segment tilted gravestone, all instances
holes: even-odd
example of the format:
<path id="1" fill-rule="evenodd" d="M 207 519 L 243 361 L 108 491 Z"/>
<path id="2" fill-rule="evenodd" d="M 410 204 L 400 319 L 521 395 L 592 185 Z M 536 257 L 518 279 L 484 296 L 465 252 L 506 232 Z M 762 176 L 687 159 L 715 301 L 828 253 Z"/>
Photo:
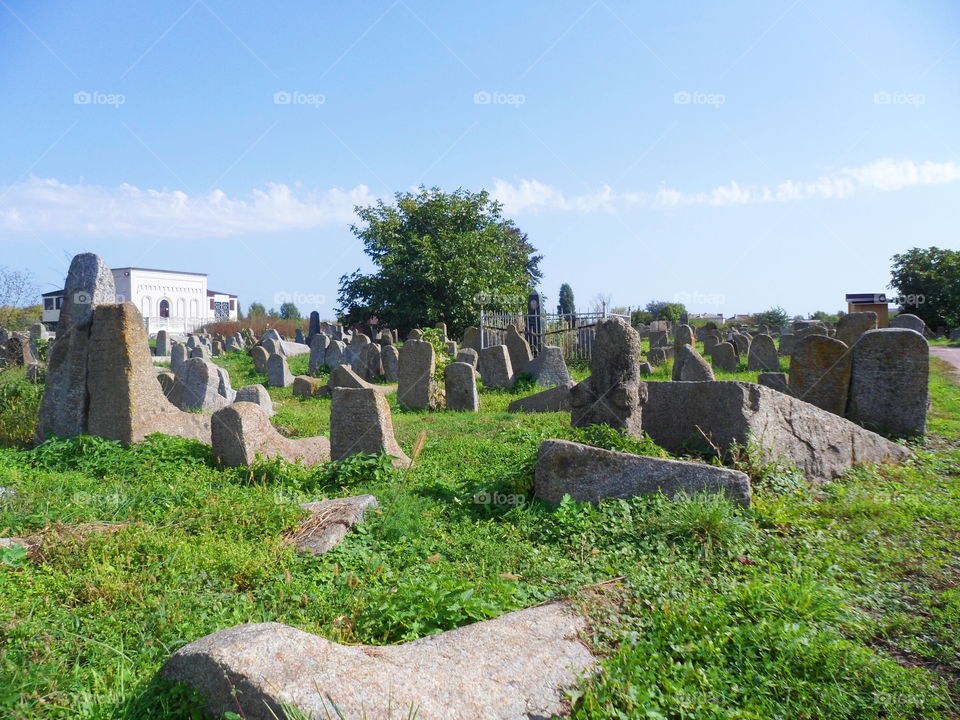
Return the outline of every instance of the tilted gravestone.
<path id="1" fill-rule="evenodd" d="M 674 330 L 674 345 L 675 349 L 683 345 L 694 345 L 694 334 L 692 328 L 688 325 L 683 324 L 678 326 Z"/>
<path id="2" fill-rule="evenodd" d="M 739 360 L 738 354 L 733 344 L 729 342 L 723 342 L 714 347 L 712 355 L 713 366 L 719 370 L 730 373 L 738 372 Z"/>
<path id="3" fill-rule="evenodd" d="M 864 312 L 854 312 L 841 316 L 838 320 L 836 330 L 836 338 L 844 343 L 849 347 L 853 347 L 856 342 L 863 333 L 878 328 L 878 318 L 877 313 L 870 311 Z"/>
<path id="4" fill-rule="evenodd" d="M 791 394 L 800 399 L 837 415 L 843 416 L 847 405 L 852 365 L 852 354 L 846 344 L 837 339 L 821 335 L 809 335 L 800 339 L 795 345 L 791 356 L 789 385 Z"/>
<path id="5" fill-rule="evenodd" d="M 404 409 L 435 409 L 437 402 L 437 391 L 434 375 L 436 364 L 433 346 L 428 342 L 420 340 L 408 340 L 399 351 L 399 378 L 397 394 L 398 403 Z"/>
<path id="6" fill-rule="evenodd" d="M 484 387 L 489 388 L 510 389 L 513 385 L 514 375 L 508 350 L 505 345 L 497 345 L 482 349 L 479 354 L 479 369 Z"/>
<path id="7" fill-rule="evenodd" d="M 511 367 L 514 374 L 526 371 L 528 366 L 532 359 L 532 355 L 530 347 L 515 325 L 510 325 L 506 333 L 505 344 L 509 352 Z"/>
<path id="8" fill-rule="evenodd" d="M 241 387 L 237 392 L 235 402 L 248 402 L 256 404 L 269 416 L 274 415 L 272 400 L 267 390 L 263 385 L 256 384 Z"/>
<path id="9" fill-rule="evenodd" d="M 447 410 L 475 412 L 479 410 L 479 400 L 476 385 L 476 372 L 471 364 L 463 362 L 454 362 L 447 365 L 444 371 L 445 381 L 445 401 Z"/>
<path id="10" fill-rule="evenodd" d="M 680 363 L 682 367 L 678 381 L 713 381 L 715 378 L 711 365 L 696 351 L 692 345 L 686 344 L 676 350 L 675 364 Z"/>
<path id="11" fill-rule="evenodd" d="M 266 348 L 262 346 L 255 346 L 250 352 L 250 354 L 254 364 L 255 372 L 262 374 L 266 374 L 267 370 L 267 362 L 270 356 L 270 354 Z"/>
<path id="12" fill-rule="evenodd" d="M 598 322 L 591 361 L 591 377 L 575 385 L 571 390 L 571 426 L 578 427 L 599 424 L 607 425 L 637 436 L 641 434 L 641 418 L 642 408 L 647 398 L 647 386 L 640 378 L 641 346 L 639 336 L 633 328 L 619 317 L 609 317 Z"/>
<path id="13" fill-rule="evenodd" d="M 730 341 L 734 346 L 738 356 L 748 356 L 750 350 L 751 340 L 749 336 L 743 333 L 735 332 L 732 336 Z"/>
<path id="14" fill-rule="evenodd" d="M 383 376 L 382 353 L 380 344 L 371 342 L 366 344 L 361 348 L 359 360 L 359 370 L 358 374 L 364 379 L 372 382 L 379 381 Z"/>
<path id="15" fill-rule="evenodd" d="M 225 383 L 220 373 L 221 368 L 202 358 L 198 357 L 187 360 L 176 374 L 173 386 L 167 397 L 172 404 L 181 410 L 192 412 L 215 412 L 234 401 L 235 394 L 230 387 L 228 376 Z"/>
<path id="16" fill-rule="evenodd" d="M 395 344 L 383 345 L 381 353 L 381 360 L 383 368 L 384 379 L 389 383 L 396 383 L 399 379 L 399 350 Z"/>
<path id="17" fill-rule="evenodd" d="M 293 376 L 289 368 L 285 357 L 278 354 L 272 354 L 267 361 L 267 374 L 269 387 L 290 387 L 293 383 Z"/>
<path id="18" fill-rule="evenodd" d="M 302 462 L 306 467 L 330 460 L 330 440 L 322 436 L 298 439 L 289 439 L 281 435 L 270 422 L 268 414 L 257 404 L 246 402 L 236 402 L 218 411 L 212 417 L 212 444 L 214 457 L 226 467 L 250 466 L 260 457 L 267 459 L 281 457 L 290 462 Z"/>
<path id="19" fill-rule="evenodd" d="M 929 347 L 924 337 L 914 330 L 902 328 L 886 328 L 865 332 L 852 350 L 853 359 L 846 417 L 868 429 L 888 435 L 901 436 L 922 435 L 925 431 L 928 405 Z"/>
<path id="20" fill-rule="evenodd" d="M 779 356 L 774 339 L 769 334 L 758 334 L 751 342 L 749 347 L 748 364 L 748 370 L 755 371 L 779 371 Z"/>
<path id="21" fill-rule="evenodd" d="M 539 355 L 528 364 L 527 371 L 533 379 L 536 384 L 547 387 L 555 385 L 564 385 L 570 381 L 569 372 L 565 362 L 562 348 L 555 346 L 543 346 Z"/>

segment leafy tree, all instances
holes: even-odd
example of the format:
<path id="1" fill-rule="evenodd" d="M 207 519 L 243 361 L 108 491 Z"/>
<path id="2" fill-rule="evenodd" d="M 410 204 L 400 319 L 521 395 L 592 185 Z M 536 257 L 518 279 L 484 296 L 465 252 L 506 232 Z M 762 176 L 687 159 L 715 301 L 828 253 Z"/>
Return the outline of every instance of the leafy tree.
<path id="1" fill-rule="evenodd" d="M 650 301 L 646 307 L 646 311 L 652 315 L 654 320 L 661 320 L 678 322 L 687 311 L 683 303 L 660 301 Z"/>
<path id="2" fill-rule="evenodd" d="M 960 327 L 960 251 L 931 247 L 926 249 L 914 248 L 905 253 L 893 255 L 892 279 L 890 287 L 896 290 L 903 301 L 900 311 L 912 313 L 923 319 L 927 326 L 934 329 L 943 326 L 950 328 Z"/>
<path id="3" fill-rule="evenodd" d="M 458 335 L 468 326 L 476 323 L 479 306 L 495 311 L 519 311 L 526 307 L 527 296 L 542 275 L 538 267 L 542 258 L 512 221 L 501 216 L 501 207 L 485 190 L 474 194 L 461 188 L 451 193 L 422 187 L 415 193 L 396 193 L 393 206 L 380 201 L 374 206 L 355 208 L 361 222 L 351 226 L 351 231 L 363 242 L 365 252 L 378 268 L 376 274 L 361 274 L 360 270 L 340 278 L 337 313 L 343 323 L 366 323 L 373 314 L 384 327 L 396 327 L 404 334 L 413 328 L 445 321 L 451 334 Z"/>
<path id="4" fill-rule="evenodd" d="M 631 313 L 631 325 L 648 324 L 654 320 L 652 313 L 645 311 L 636 310 Z"/>
<path id="5" fill-rule="evenodd" d="M 263 304 L 254 302 L 250 304 L 248 311 L 248 317 L 252 318 L 259 317 L 264 317 L 266 314 L 266 310 Z"/>
<path id="6" fill-rule="evenodd" d="M 571 286 L 567 283 L 563 283 L 560 288 L 559 295 L 558 310 L 558 314 L 563 315 L 571 315 L 576 312 L 575 305 L 574 294 Z"/>
<path id="7" fill-rule="evenodd" d="M 779 328 L 788 322 L 789 317 L 785 310 L 778 306 L 761 313 L 758 313 L 755 318 L 757 325 L 764 324 L 771 328 Z"/>
<path id="8" fill-rule="evenodd" d="M 291 302 L 286 302 L 280 305 L 279 316 L 281 319 L 288 320 L 297 321 L 301 320 L 301 315 L 299 310 L 295 304 Z"/>
<path id="9" fill-rule="evenodd" d="M 843 312 L 839 312 L 835 314 L 831 314 L 825 311 L 819 310 L 810 315 L 810 318 L 825 322 L 835 323 Z"/>

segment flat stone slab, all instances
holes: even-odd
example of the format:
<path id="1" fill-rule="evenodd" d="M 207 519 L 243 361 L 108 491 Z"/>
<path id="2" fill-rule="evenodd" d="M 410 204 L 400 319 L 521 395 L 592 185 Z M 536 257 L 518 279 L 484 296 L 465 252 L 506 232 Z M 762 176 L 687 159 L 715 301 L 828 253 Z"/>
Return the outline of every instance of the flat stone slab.
<path id="1" fill-rule="evenodd" d="M 660 446 L 671 452 L 682 452 L 694 448 L 707 449 L 710 444 L 724 453 L 736 443 L 745 446 L 752 439 L 758 443 L 767 460 L 786 460 L 798 466 L 807 478 L 814 481 L 829 481 L 855 465 L 867 463 L 901 462 L 911 455 L 907 449 L 830 412 L 764 386 L 740 381 L 711 382 L 648 382 L 648 399 L 643 411 L 643 430 Z"/>
<path id="2" fill-rule="evenodd" d="M 345 646 L 279 623 L 246 624 L 221 630 L 179 649 L 160 671 L 166 680 L 186 682 L 208 698 L 207 711 L 218 717 L 229 710 L 249 720 L 274 720 L 285 716 L 280 705 L 291 705 L 312 718 L 343 718 L 347 720 L 415 717 L 419 720 L 537 720 L 566 715 L 565 691 L 595 668 L 595 659 L 579 638 L 586 633 L 586 621 L 560 602 L 508 613 L 500 617 L 395 646 Z"/>
<path id="3" fill-rule="evenodd" d="M 528 413 L 543 412 L 571 412 L 570 389 L 575 385 L 571 380 L 567 383 L 521 398 L 510 403 L 507 409 L 511 412 L 524 412 Z"/>
<path id="4" fill-rule="evenodd" d="M 748 476 L 743 472 L 700 463 L 642 456 L 603 449 L 579 443 L 556 439 L 543 441 L 540 447 L 535 474 L 535 493 L 538 498 L 550 502 L 560 502 L 567 493 L 578 502 L 598 502 L 605 498 L 628 498 L 642 495 L 663 493 L 669 497 L 682 493 L 722 492 L 734 503 L 749 507 L 751 500 L 751 486 Z"/>
<path id="5" fill-rule="evenodd" d="M 267 459 L 279 456 L 290 462 L 302 462 L 306 467 L 330 460 L 330 443 L 328 438 L 321 436 L 298 439 L 289 439 L 281 435 L 272 425 L 267 414 L 260 405 L 249 402 L 237 402 L 216 412 L 212 417 L 212 445 L 215 458 L 227 467 L 251 466 L 259 456 Z"/>
<path id="6" fill-rule="evenodd" d="M 354 526 L 363 521 L 366 510 L 378 507 L 378 503 L 374 495 L 362 495 L 301 504 L 301 508 L 312 512 L 311 516 L 304 520 L 288 539 L 299 551 L 314 554 L 321 554 L 325 553 L 340 543 Z"/>

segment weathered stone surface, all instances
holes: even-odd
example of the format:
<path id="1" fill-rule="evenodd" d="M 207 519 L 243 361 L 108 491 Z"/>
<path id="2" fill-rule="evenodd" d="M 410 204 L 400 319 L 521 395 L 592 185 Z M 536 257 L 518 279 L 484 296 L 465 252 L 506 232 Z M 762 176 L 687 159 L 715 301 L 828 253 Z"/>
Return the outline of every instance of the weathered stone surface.
<path id="1" fill-rule="evenodd" d="M 393 463 L 394 467 L 408 467 L 411 463 L 410 458 L 404 453 L 395 439 L 390 408 L 383 394 L 371 389 L 336 388 L 332 392 L 330 427 L 331 456 L 334 461 L 359 453 L 377 454 L 383 452 L 394 458 Z"/>
<path id="2" fill-rule="evenodd" d="M 759 334 L 752 339 L 749 347 L 748 364 L 748 370 L 755 371 L 779 371 L 779 354 L 774 340 L 769 334 Z"/>
<path id="3" fill-rule="evenodd" d="M 769 460 L 785 460 L 796 464 L 809 480 L 830 480 L 856 464 L 903 461 L 909 454 L 906 449 L 849 421 L 795 398 L 762 386 L 744 382 L 719 381 L 711 383 L 648 383 L 649 399 L 644 410 L 643 430 L 660 446 L 672 452 L 681 452 L 693 447 L 707 448 L 710 443 L 724 453 L 735 443 L 746 446 L 751 439 L 759 445 L 762 455 Z"/>
<path id="4" fill-rule="evenodd" d="M 212 350 L 204 345 L 199 345 L 190 351 L 190 359 L 201 359 L 205 361 L 210 361 L 212 358 Z"/>
<path id="5" fill-rule="evenodd" d="M 406 340 L 421 340 L 423 336 L 423 331 L 418 328 L 413 328 L 409 333 Z"/>
<path id="6" fill-rule="evenodd" d="M 268 385 L 272 387 L 290 387 L 293 383 L 293 376 L 289 369 L 286 357 L 279 354 L 273 354 L 268 358 L 267 365 L 267 371 Z"/>
<path id="7" fill-rule="evenodd" d="M 674 367 L 676 368 L 677 364 L 681 364 L 681 371 L 678 380 L 683 381 L 712 381 L 715 379 L 712 367 L 696 350 L 692 345 L 686 344 L 678 347 L 676 351 L 675 363 Z"/>
<path id="8" fill-rule="evenodd" d="M 301 508 L 310 511 L 311 515 L 301 523 L 297 530 L 286 540 L 291 544 L 295 545 L 298 551 L 314 554 L 324 554 L 342 541 L 353 527 L 363 521 L 366 510 L 378 508 L 378 503 L 374 495 L 362 495 L 301 504 Z"/>
<path id="9" fill-rule="evenodd" d="M 703 337 L 704 351 L 704 355 L 709 356 L 711 355 L 713 350 L 721 341 L 718 335 L 711 333 L 705 333 Z"/>
<path id="10" fill-rule="evenodd" d="M 271 338 L 267 338 L 261 341 L 261 346 L 268 352 L 268 356 L 273 354 L 284 355 L 285 353 L 282 342 Z"/>
<path id="11" fill-rule="evenodd" d="M 263 385 L 256 384 L 241 387 L 237 392 L 235 402 L 246 402 L 258 405 L 269 417 L 276 413 L 274 413 L 272 400 L 267 390 Z"/>
<path id="12" fill-rule="evenodd" d="M 308 331 L 308 340 L 312 340 L 313 337 L 320 332 L 320 317 L 318 311 L 311 311 L 309 318 Z"/>
<path id="13" fill-rule="evenodd" d="M 914 314 L 906 313 L 900 313 L 890 319 L 889 324 L 891 328 L 910 329 L 922 335 L 926 333 L 927 328 L 923 320 Z"/>
<path id="14" fill-rule="evenodd" d="M 308 399 L 326 396 L 330 392 L 328 386 L 323 382 L 320 379 L 305 375 L 295 376 L 292 385 L 292 392 L 293 396 L 301 399 Z"/>
<path id="15" fill-rule="evenodd" d="M 694 334 L 693 330 L 689 325 L 681 324 L 674 329 L 674 344 L 675 350 L 684 345 L 694 345 Z"/>
<path id="16" fill-rule="evenodd" d="M 399 350 L 395 345 L 391 344 L 383 346 L 381 354 L 381 360 L 383 367 L 383 371 L 384 379 L 389 383 L 397 383 L 399 380 Z"/>
<path id="17" fill-rule="evenodd" d="M 571 423 L 573 427 L 582 427 L 594 424 L 605 424 L 638 436 L 641 431 L 641 411 L 646 399 L 646 384 L 640 378 L 641 347 L 639 337 L 632 327 L 619 317 L 614 316 L 598 321 L 591 362 L 591 377 L 571 388 Z"/>
<path id="18" fill-rule="evenodd" d="M 166 399 L 156 378 L 142 317 L 136 307 L 129 303 L 96 305 L 93 313 L 87 360 L 87 390 L 90 401 L 87 419 L 87 434 L 125 443 L 138 442 L 151 433 L 162 433 L 210 442 L 210 416 L 179 411 Z"/>
<path id="19" fill-rule="evenodd" d="M 342 341 L 334 339 L 328 345 L 325 354 L 324 364 L 332 370 L 342 364 L 343 357 L 343 353 L 346 347 Z"/>
<path id="20" fill-rule="evenodd" d="M 385 394 L 393 391 L 397 386 L 386 386 L 376 385 L 366 382 L 355 373 L 352 369 L 345 365 L 339 365 L 332 370 L 327 384 L 331 391 L 335 388 L 370 389 Z"/>
<path id="21" fill-rule="evenodd" d="M 743 333 L 735 332 L 732 336 L 730 341 L 735 348 L 738 356 L 749 356 L 751 341 L 750 336 Z"/>
<path id="22" fill-rule="evenodd" d="M 436 409 L 438 396 L 434 375 L 436 365 L 434 349 L 430 343 L 422 340 L 409 340 L 400 348 L 399 363 L 399 379 L 397 398 L 399 405 L 404 409 Z"/>
<path id="23" fill-rule="evenodd" d="M 171 372 L 161 372 L 156 375 L 159 382 L 164 395 L 168 397 L 175 383 L 175 375 Z"/>
<path id="24" fill-rule="evenodd" d="M 170 342 L 168 332 L 165 330 L 161 330 L 157 332 L 156 341 L 155 353 L 157 356 L 164 357 L 170 355 Z"/>
<path id="25" fill-rule="evenodd" d="M 532 353 L 529 344 L 519 331 L 515 325 L 510 325 L 505 335 L 505 342 L 510 358 L 511 367 L 515 377 L 517 373 L 526 371 L 528 366 L 532 359 Z"/>
<path id="26" fill-rule="evenodd" d="M 310 346 L 306 344 L 297 342 L 283 341 L 279 343 L 280 347 L 280 353 L 288 358 L 310 353 Z"/>
<path id="27" fill-rule="evenodd" d="M 31 341 L 27 338 L 20 335 L 12 335 L 7 342 L 5 354 L 8 364 L 19 367 L 25 367 L 37 362 L 37 358 L 31 348 Z"/>
<path id="28" fill-rule="evenodd" d="M 456 354 L 456 362 L 465 362 L 471 365 L 474 369 L 478 369 L 479 357 L 479 353 L 472 348 L 463 348 Z"/>
<path id="29" fill-rule="evenodd" d="M 817 323 L 811 323 L 813 324 L 808 324 L 801 328 L 795 329 L 794 333 L 797 342 L 804 337 L 811 335 L 819 335 L 828 336 L 829 334 L 827 328 Z"/>
<path id="30" fill-rule="evenodd" d="M 269 339 L 279 342 L 283 340 L 283 338 L 276 329 L 271 328 L 266 330 L 261 337 L 261 343 Z"/>
<path id="31" fill-rule="evenodd" d="M 470 326 L 465 331 L 461 345 L 461 349 L 472 349 L 479 354 L 481 347 L 481 332 L 479 328 Z"/>
<path id="32" fill-rule="evenodd" d="M 273 720 L 284 717 L 282 705 L 292 705 L 310 717 L 378 718 L 415 716 L 419 720 L 533 720 L 567 714 L 565 691 L 573 687 L 580 676 L 591 673 L 596 662 L 582 640 L 588 624 L 565 604 L 554 603 L 509 613 L 500 617 L 398 645 L 377 647 L 345 646 L 278 623 L 250 624 L 229 628 L 197 640 L 176 652 L 161 670 L 165 680 L 185 682 L 207 698 L 207 711 L 218 717 L 228 711 L 242 714 L 248 720 Z"/>
<path id="33" fill-rule="evenodd" d="M 732 502 L 749 507 L 751 500 L 751 485 L 746 473 L 707 464 L 641 456 L 607 450 L 569 441 L 553 439 L 542 442 L 538 455 L 535 476 L 535 493 L 538 498 L 550 502 L 560 502 L 566 493 L 579 502 L 597 502 L 605 498 L 627 498 L 639 495 L 662 493 L 670 497 L 680 493 L 723 492 Z"/>
<path id="34" fill-rule="evenodd" d="M 864 312 L 853 312 L 839 317 L 836 329 L 836 338 L 845 343 L 848 347 L 852 347 L 863 333 L 869 330 L 877 329 L 878 323 L 878 318 L 877 313 L 870 311 Z"/>
<path id="35" fill-rule="evenodd" d="M 563 384 L 511 402 L 508 407 L 509 412 L 567 412 L 571 411 L 570 390 L 575 384 L 571 381 Z"/>
<path id="36" fill-rule="evenodd" d="M 299 344 L 306 344 L 306 338 L 301 328 L 297 328 L 295 332 L 295 342 Z"/>
<path id="37" fill-rule="evenodd" d="M 41 403 L 36 438 L 39 443 L 52 436 L 71 437 L 87 433 L 89 398 L 87 393 L 88 355 L 93 311 L 98 304 L 115 302 L 116 294 L 112 272 L 98 255 L 90 253 L 75 255 L 72 260 L 65 280 L 63 300 L 58 323 L 57 338 L 49 348 L 44 393 Z"/>
<path id="38" fill-rule="evenodd" d="M 719 370 L 732 373 L 737 372 L 739 364 L 739 359 L 738 354 L 733 344 L 728 342 L 723 342 L 714 347 L 712 357 L 713 366 Z"/>
<path id="39" fill-rule="evenodd" d="M 852 350 L 853 359 L 846 417 L 868 429 L 888 435 L 899 436 L 922 435 L 925 431 L 928 406 L 929 345 L 920 333 L 906 328 L 886 328 L 865 332 Z"/>
<path id="40" fill-rule="evenodd" d="M 852 355 L 847 345 L 837 339 L 822 335 L 812 334 L 801 338 L 795 345 L 791 356 L 790 371 L 790 392 L 799 399 L 835 414 L 843 417 L 846 408 L 851 375 Z"/>
<path id="41" fill-rule="evenodd" d="M 183 365 L 189 358 L 190 349 L 185 344 L 181 343 L 174 343 L 171 348 L 171 371 L 175 374 L 181 369 Z"/>
<path id="42" fill-rule="evenodd" d="M 363 346 L 360 353 L 358 374 L 364 379 L 371 381 L 377 381 L 383 378 L 383 369 L 381 347 L 378 343 L 368 343 Z"/>
<path id="43" fill-rule="evenodd" d="M 787 374 L 782 372 L 761 372 L 758 376 L 758 384 L 786 394 L 792 394 L 789 387 Z"/>
<path id="44" fill-rule="evenodd" d="M 780 355 L 785 356 L 791 355 L 795 345 L 796 337 L 793 333 L 784 333 L 780 335 L 778 351 Z"/>
<path id="45" fill-rule="evenodd" d="M 476 387 L 476 372 L 471 364 L 462 362 L 454 362 L 447 365 L 444 371 L 445 381 L 445 401 L 447 410 L 475 412 L 479 410 L 479 399 Z"/>
<path id="46" fill-rule="evenodd" d="M 212 430 L 213 455 L 226 467 L 250 466 L 259 456 L 265 459 L 280 457 L 291 462 L 299 461 L 309 466 L 330 460 L 330 441 L 322 436 L 295 440 L 283 437 L 270 423 L 269 417 L 259 405 L 246 402 L 238 402 L 224 408 L 213 415 Z"/>
<path id="47" fill-rule="evenodd" d="M 270 355 L 266 348 L 262 346 L 256 346 L 249 352 L 253 361 L 256 372 L 262 374 L 267 374 L 267 365 Z"/>
<path id="48" fill-rule="evenodd" d="M 217 366 L 206 360 L 198 357 L 187 360 L 175 375 L 175 381 L 167 399 L 176 407 L 187 412 L 214 412 L 233 402 L 235 394 L 229 386 L 228 376 L 225 384 Z"/>
<path id="49" fill-rule="evenodd" d="M 658 347 L 666 346 L 670 344 L 670 340 L 666 330 L 651 330 L 649 333 L 649 345 L 651 349 Z"/>
<path id="50" fill-rule="evenodd" d="M 673 355 L 673 347 L 666 348 L 668 347 L 660 347 L 652 348 L 648 351 L 647 356 L 648 362 L 655 367 L 663 364 Z"/>
<path id="51" fill-rule="evenodd" d="M 312 335 L 310 343 L 310 347 L 309 374 L 314 375 L 320 372 L 325 363 L 325 358 L 327 347 L 330 341 L 327 335 L 318 332 Z"/>
<path id="52" fill-rule="evenodd" d="M 527 371 L 537 385 L 548 387 L 567 383 L 571 379 L 565 361 L 562 348 L 555 346 L 543 346 L 539 355 L 528 364 Z"/>
<path id="53" fill-rule="evenodd" d="M 508 350 L 505 345 L 497 345 L 482 349 L 479 354 L 479 369 L 484 387 L 491 388 L 510 389 L 513 385 L 514 374 Z"/>

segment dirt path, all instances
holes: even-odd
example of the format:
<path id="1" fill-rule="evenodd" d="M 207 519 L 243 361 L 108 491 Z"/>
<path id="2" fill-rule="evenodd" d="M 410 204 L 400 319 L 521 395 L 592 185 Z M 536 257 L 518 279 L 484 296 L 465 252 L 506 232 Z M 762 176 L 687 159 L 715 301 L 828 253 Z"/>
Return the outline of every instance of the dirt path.
<path id="1" fill-rule="evenodd" d="M 947 362 L 952 365 L 956 374 L 960 374 L 960 348 L 938 346 L 930 348 L 931 354 Z"/>

